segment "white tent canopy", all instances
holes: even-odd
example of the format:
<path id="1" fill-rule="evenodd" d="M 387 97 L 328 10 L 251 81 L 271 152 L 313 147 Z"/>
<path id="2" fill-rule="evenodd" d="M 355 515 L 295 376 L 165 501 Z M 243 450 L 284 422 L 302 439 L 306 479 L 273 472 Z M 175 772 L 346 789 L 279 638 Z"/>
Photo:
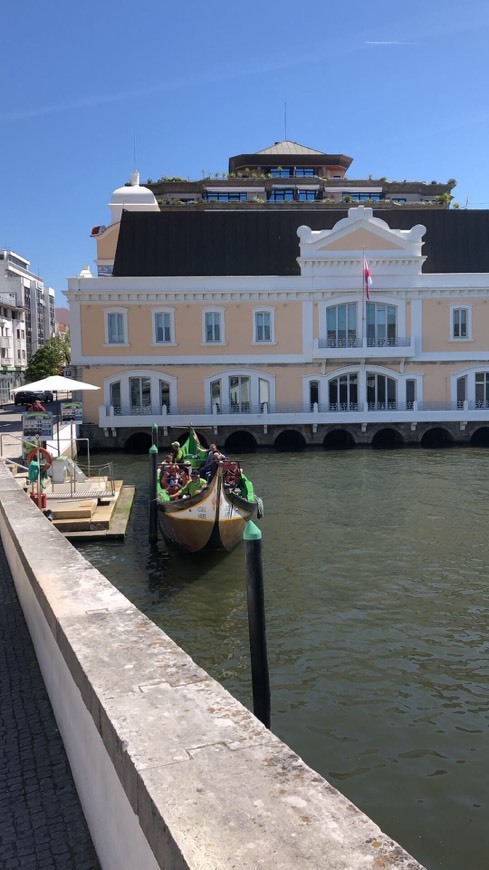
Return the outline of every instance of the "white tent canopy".
<path id="1" fill-rule="evenodd" d="M 58 375 L 53 375 L 34 382 L 17 387 L 12 390 L 13 393 L 24 391 L 41 391 L 46 390 L 52 392 L 71 392 L 80 391 L 99 390 L 100 387 L 73 379 Z"/>

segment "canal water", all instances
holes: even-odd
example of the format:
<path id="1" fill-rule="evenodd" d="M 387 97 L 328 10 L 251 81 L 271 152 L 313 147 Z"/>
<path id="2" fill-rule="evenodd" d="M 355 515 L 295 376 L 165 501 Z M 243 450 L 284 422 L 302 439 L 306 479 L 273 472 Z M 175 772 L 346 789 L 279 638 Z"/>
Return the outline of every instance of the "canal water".
<path id="1" fill-rule="evenodd" d="M 483 870 L 489 866 L 489 743 L 488 732 L 489 706 L 489 450 L 464 448 L 441 450 L 355 451 L 290 454 L 267 452 L 240 457 L 266 507 L 259 525 L 262 530 L 273 731 L 430 870 Z M 246 706 L 252 709 L 243 547 L 230 554 L 185 555 L 148 542 L 147 457 L 111 454 L 117 476 L 138 487 L 126 543 L 80 545 L 80 550 L 118 588 Z M 108 453 L 92 459 L 106 461 Z"/>

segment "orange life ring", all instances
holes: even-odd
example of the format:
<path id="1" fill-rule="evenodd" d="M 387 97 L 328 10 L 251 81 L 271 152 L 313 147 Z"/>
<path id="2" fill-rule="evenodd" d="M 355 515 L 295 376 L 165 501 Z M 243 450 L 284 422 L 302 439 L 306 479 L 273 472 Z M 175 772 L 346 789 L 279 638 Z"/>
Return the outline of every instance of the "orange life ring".
<path id="1" fill-rule="evenodd" d="M 39 453 L 40 459 L 40 463 L 42 470 L 47 471 L 51 467 L 53 459 L 52 455 L 43 447 L 41 447 L 32 449 L 27 456 L 27 462 L 29 463 L 32 461 L 37 461 L 38 452 Z"/>

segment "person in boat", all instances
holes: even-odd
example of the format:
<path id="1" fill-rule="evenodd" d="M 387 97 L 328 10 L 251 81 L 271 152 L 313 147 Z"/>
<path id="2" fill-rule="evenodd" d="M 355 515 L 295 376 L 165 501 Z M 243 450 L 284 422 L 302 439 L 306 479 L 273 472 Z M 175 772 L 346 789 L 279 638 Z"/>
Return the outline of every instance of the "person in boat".
<path id="1" fill-rule="evenodd" d="M 239 490 L 242 478 L 239 464 L 235 462 L 226 462 L 223 471 L 224 487 L 234 490 Z"/>
<path id="2" fill-rule="evenodd" d="M 178 441 L 174 441 L 171 445 L 171 452 L 172 458 L 174 463 L 181 463 L 184 459 L 184 454 L 182 449 Z"/>
<path id="3" fill-rule="evenodd" d="M 217 448 L 215 444 L 211 444 L 208 451 L 207 456 L 203 465 L 200 470 L 202 475 L 208 481 L 212 480 L 216 473 L 219 462 L 225 459 L 225 456 Z"/>
<path id="4" fill-rule="evenodd" d="M 179 480 L 175 477 L 170 477 L 165 488 L 166 491 L 170 497 L 174 495 L 178 495 L 179 492 L 182 487 L 182 485 Z"/>
<path id="5" fill-rule="evenodd" d="M 170 476 L 177 477 L 179 470 L 179 466 L 175 465 L 174 466 L 172 454 L 168 454 L 165 458 L 164 462 L 160 466 L 160 473 L 159 478 L 161 487 L 165 489 L 167 487 L 168 481 Z"/>
<path id="6" fill-rule="evenodd" d="M 203 488 L 207 486 L 207 482 L 204 478 L 200 477 L 200 471 L 194 467 L 191 472 L 191 478 L 177 493 L 170 495 L 170 499 L 173 500 L 186 496 L 192 496 L 201 492 Z"/>

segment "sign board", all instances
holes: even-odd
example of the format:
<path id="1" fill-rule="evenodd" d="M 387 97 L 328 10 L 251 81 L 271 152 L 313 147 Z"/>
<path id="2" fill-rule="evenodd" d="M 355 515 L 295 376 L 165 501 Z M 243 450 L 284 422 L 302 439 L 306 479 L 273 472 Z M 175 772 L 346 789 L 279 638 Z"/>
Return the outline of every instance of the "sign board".
<path id="1" fill-rule="evenodd" d="M 83 408 L 81 402 L 68 401 L 70 402 L 63 402 L 61 406 L 62 421 L 82 422 L 83 418 Z"/>
<path id="2" fill-rule="evenodd" d="M 71 368 L 65 368 L 62 375 L 68 378 L 72 378 L 73 376 L 73 372 Z"/>
<path id="3" fill-rule="evenodd" d="M 53 418 L 51 413 L 47 412 L 32 412 L 23 413 L 23 433 L 24 437 L 37 437 L 42 440 L 53 439 Z"/>

